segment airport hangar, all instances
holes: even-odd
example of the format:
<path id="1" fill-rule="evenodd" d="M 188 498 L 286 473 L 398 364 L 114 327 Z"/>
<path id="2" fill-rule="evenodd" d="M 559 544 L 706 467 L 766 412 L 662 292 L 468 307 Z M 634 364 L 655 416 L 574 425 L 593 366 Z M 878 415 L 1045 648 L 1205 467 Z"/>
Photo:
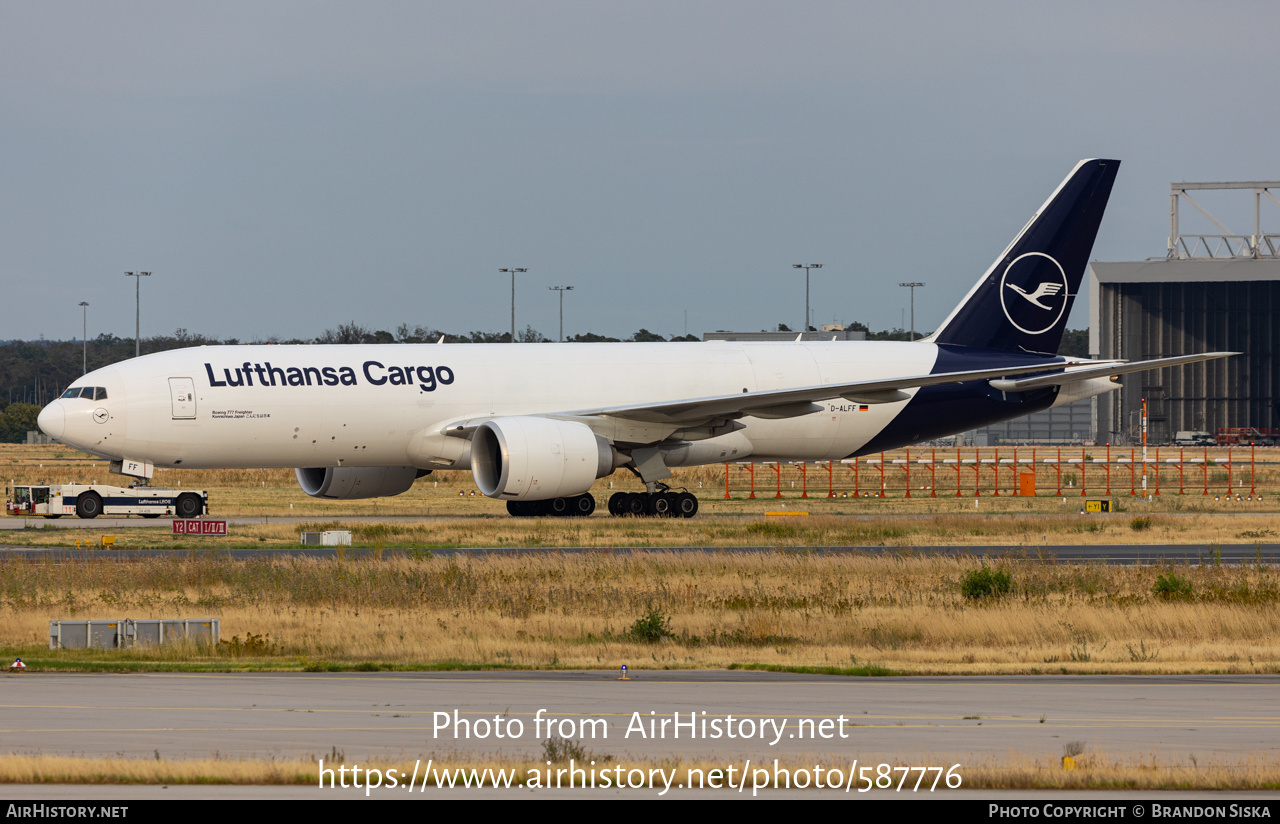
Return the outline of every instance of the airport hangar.
<path id="1" fill-rule="evenodd" d="M 1135 360 L 1214 351 L 1241 352 L 1237 357 L 1167 368 L 1126 376 L 1121 389 L 1095 399 L 1095 440 L 1126 444 L 1140 443 L 1140 415 L 1144 396 L 1148 404 L 1148 442 L 1167 445 L 1178 431 L 1199 430 L 1218 436 L 1220 443 L 1280 443 L 1280 258 L 1280 234 L 1262 231 L 1262 207 L 1280 207 L 1280 181 L 1217 183 L 1173 183 L 1170 189 L 1171 228 L 1166 257 L 1138 262 L 1094 262 L 1089 265 L 1090 353 L 1094 358 Z M 1250 235 L 1234 235 L 1195 200 L 1192 191 L 1246 190 L 1253 194 L 1254 232 Z M 1179 232 L 1179 205 L 1185 200 L 1219 229 L 1221 235 L 1183 234 Z"/>

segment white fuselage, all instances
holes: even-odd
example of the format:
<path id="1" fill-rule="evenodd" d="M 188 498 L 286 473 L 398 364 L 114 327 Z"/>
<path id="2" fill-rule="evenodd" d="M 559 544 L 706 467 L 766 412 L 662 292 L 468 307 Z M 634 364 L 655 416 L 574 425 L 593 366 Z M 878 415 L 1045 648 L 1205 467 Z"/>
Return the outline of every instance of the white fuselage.
<path id="1" fill-rule="evenodd" d="M 468 440 L 441 434 L 451 422 L 497 417 L 572 413 L 622 405 L 927 374 L 938 356 L 934 344 L 886 342 L 706 343 L 216 346 L 159 352 L 84 375 L 75 385 L 105 387 L 106 400 L 75 398 L 56 401 L 41 415 L 41 426 L 63 442 L 107 458 L 149 460 L 159 467 L 332 467 L 415 466 L 423 469 L 468 468 Z M 753 460 L 815 460 L 847 457 L 875 436 L 899 413 L 907 401 L 863 405 L 837 399 L 821 403 L 822 411 L 784 419 L 741 418 Z M 678 427 L 620 420 L 605 432 L 597 419 L 592 429 L 614 442 L 649 442 L 682 435 Z"/>

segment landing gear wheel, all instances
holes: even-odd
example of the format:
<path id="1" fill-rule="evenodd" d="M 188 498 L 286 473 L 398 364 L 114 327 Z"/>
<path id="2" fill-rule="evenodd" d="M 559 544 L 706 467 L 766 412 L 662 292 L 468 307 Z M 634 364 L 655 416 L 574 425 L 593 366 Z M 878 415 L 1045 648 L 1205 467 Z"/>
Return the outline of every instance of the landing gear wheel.
<path id="1" fill-rule="evenodd" d="M 673 517 L 675 505 L 675 496 L 669 493 L 657 493 L 650 496 L 648 503 L 648 509 L 651 514 L 657 517 Z"/>
<path id="2" fill-rule="evenodd" d="M 679 493 L 669 492 L 663 492 L 662 497 L 666 500 L 668 509 L 666 517 L 670 517 L 675 518 L 680 517 L 679 506 Z"/>
<path id="3" fill-rule="evenodd" d="M 528 516 L 538 517 L 546 515 L 548 510 L 548 501 L 544 500 L 525 501 L 526 513 Z"/>
<path id="4" fill-rule="evenodd" d="M 627 514 L 638 517 L 646 515 L 647 507 L 647 495 L 640 493 L 627 493 L 625 514 Z"/>
<path id="5" fill-rule="evenodd" d="M 524 502 L 516 501 L 506 501 L 506 507 L 509 514 L 514 517 L 524 517 L 528 514 L 525 507 Z"/>
<path id="6" fill-rule="evenodd" d="M 179 496 L 176 502 L 175 510 L 177 517 L 186 519 L 198 517 L 203 509 L 202 502 L 198 496 L 193 494 L 188 493 Z"/>
<path id="7" fill-rule="evenodd" d="M 698 508 L 698 500 L 694 495 L 688 492 L 683 492 L 676 495 L 676 506 L 677 514 L 684 518 L 692 518 L 697 514 Z"/>
<path id="8" fill-rule="evenodd" d="M 594 512 L 596 505 L 595 499 L 589 492 L 571 499 L 572 505 L 572 515 L 584 517 L 589 516 Z"/>
<path id="9" fill-rule="evenodd" d="M 101 497 L 95 492 L 89 491 L 80 495 L 77 499 L 76 509 L 78 517 L 85 519 L 91 519 L 95 518 L 102 513 L 103 506 Z"/>
<path id="10" fill-rule="evenodd" d="M 572 514 L 572 510 L 571 506 L 572 498 L 557 497 L 548 501 L 548 508 L 549 514 L 558 517 L 562 517 Z"/>
<path id="11" fill-rule="evenodd" d="M 611 516 L 619 517 L 627 513 L 627 507 L 628 493 L 622 492 L 615 492 L 608 500 L 608 510 Z"/>

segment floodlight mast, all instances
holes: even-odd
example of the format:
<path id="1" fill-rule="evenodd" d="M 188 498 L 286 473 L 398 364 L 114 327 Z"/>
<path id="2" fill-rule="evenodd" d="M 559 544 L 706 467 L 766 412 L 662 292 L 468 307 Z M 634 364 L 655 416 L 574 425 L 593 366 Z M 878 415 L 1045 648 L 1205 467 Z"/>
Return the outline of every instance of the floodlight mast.
<path id="1" fill-rule="evenodd" d="M 125 272 L 126 276 L 131 276 L 135 277 L 136 320 L 135 335 L 135 357 L 140 356 L 140 277 L 151 276 L 152 272 L 140 272 Z"/>
<path id="2" fill-rule="evenodd" d="M 910 289 L 910 315 L 911 319 L 910 340 L 915 341 L 914 314 L 914 288 L 926 285 L 921 282 L 900 282 L 899 287 L 906 287 Z"/>
<path id="3" fill-rule="evenodd" d="M 571 286 L 551 286 L 547 289 L 559 292 L 559 336 L 558 340 L 561 342 L 565 341 L 563 330 L 563 299 L 565 291 L 569 291 L 575 288 Z"/>
<path id="4" fill-rule="evenodd" d="M 515 274 L 528 272 L 528 268 L 509 267 L 498 269 L 502 273 L 511 273 L 511 342 L 516 343 L 515 320 Z"/>
<path id="5" fill-rule="evenodd" d="M 83 317 L 82 320 L 83 324 L 82 339 L 82 374 L 87 374 L 87 308 L 90 304 L 82 300 L 79 304 L 82 308 Z"/>
<path id="6" fill-rule="evenodd" d="M 824 264 L 793 264 L 793 268 L 798 269 L 804 268 L 806 272 L 805 295 L 805 312 L 804 321 L 801 329 L 801 333 L 808 332 L 810 325 L 810 269 L 821 269 Z"/>

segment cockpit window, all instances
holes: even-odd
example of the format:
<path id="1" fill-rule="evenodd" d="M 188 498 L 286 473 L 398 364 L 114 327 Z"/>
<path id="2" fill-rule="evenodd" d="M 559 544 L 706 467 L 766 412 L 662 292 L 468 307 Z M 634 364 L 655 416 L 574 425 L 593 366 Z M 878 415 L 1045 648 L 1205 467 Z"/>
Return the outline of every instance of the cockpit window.
<path id="1" fill-rule="evenodd" d="M 92 400 L 105 400 L 107 397 L 107 390 L 103 387 L 70 387 L 60 397 L 64 399 L 81 398 Z"/>

